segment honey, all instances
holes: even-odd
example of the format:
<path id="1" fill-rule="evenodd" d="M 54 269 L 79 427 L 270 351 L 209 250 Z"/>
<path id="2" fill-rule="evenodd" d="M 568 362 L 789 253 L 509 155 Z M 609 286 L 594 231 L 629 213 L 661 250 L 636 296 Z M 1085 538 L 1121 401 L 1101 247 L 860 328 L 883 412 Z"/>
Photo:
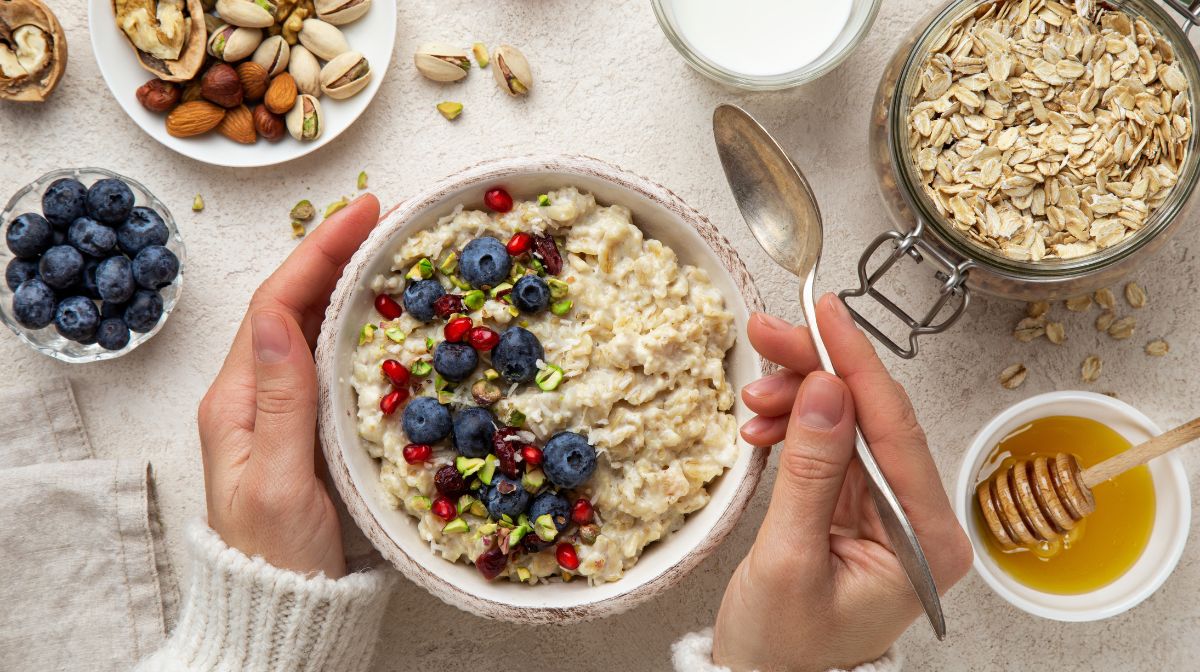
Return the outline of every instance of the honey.
<path id="1" fill-rule="evenodd" d="M 986 551 L 1002 570 L 1024 585 L 1043 592 L 1067 595 L 1091 592 L 1115 581 L 1136 563 L 1148 543 L 1155 517 L 1156 502 L 1152 479 L 1148 467 L 1140 466 L 1092 489 L 1097 509 L 1061 540 L 1005 552 L 989 534 L 984 534 Z M 1008 435 L 995 447 L 980 471 L 980 480 L 1002 468 L 1006 469 L 1016 461 L 1063 452 L 1075 454 L 1083 470 L 1130 448 L 1130 442 L 1109 427 L 1091 419 L 1068 416 L 1052 416 L 1033 421 Z M 977 523 L 986 530 L 981 514 L 976 508 Z"/>

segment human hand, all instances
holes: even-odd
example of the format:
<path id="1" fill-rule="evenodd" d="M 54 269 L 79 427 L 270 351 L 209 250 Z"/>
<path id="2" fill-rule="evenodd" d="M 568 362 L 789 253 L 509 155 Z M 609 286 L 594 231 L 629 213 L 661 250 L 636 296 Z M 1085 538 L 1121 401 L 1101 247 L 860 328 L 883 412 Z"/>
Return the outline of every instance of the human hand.
<path id="1" fill-rule="evenodd" d="M 716 620 L 713 660 L 736 671 L 800 671 L 850 667 L 880 657 L 922 611 L 901 564 L 892 549 L 871 498 L 861 463 L 853 461 L 856 413 L 864 435 L 917 532 L 939 590 L 944 592 L 965 575 L 972 561 L 972 548 L 952 511 L 913 408 L 903 388 L 890 375 L 839 299 L 829 294 L 818 303 L 818 322 L 839 377 L 822 372 L 808 330 L 766 315 L 755 315 L 749 326 L 749 340 L 761 355 L 785 369 L 745 387 L 742 399 L 757 416 L 742 428 L 743 438 L 762 448 L 784 441 L 771 503 L 751 550 L 732 576 Z"/>
<path id="2" fill-rule="evenodd" d="M 320 571 L 330 578 L 341 578 L 346 572 L 338 517 L 324 482 L 317 472 L 321 459 L 316 452 L 317 385 L 313 351 L 330 295 L 344 265 L 375 226 L 381 210 L 377 198 L 366 194 L 318 226 L 255 292 L 223 366 L 200 405 L 198 422 L 203 456 L 209 524 L 227 544 L 250 556 L 259 556 L 273 566 L 312 576 Z"/>

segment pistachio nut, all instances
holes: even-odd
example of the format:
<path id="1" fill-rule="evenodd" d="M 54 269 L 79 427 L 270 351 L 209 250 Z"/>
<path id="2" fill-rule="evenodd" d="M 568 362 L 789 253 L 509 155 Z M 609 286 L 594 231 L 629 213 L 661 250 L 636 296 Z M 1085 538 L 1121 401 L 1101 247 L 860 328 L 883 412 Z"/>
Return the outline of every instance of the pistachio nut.
<path id="1" fill-rule="evenodd" d="M 287 69 L 290 58 L 290 47 L 281 36 L 277 35 L 263 41 L 255 51 L 251 59 L 267 71 L 269 77 L 274 77 Z"/>
<path id="2" fill-rule="evenodd" d="M 414 62 L 417 69 L 422 75 L 431 80 L 441 82 L 449 82 L 461 80 L 467 76 L 471 64 L 466 52 L 462 49 L 453 46 L 442 44 L 427 44 L 422 46 L 414 53 Z"/>
<path id="3" fill-rule="evenodd" d="M 322 95 L 320 78 L 321 68 L 315 56 L 308 49 L 301 45 L 291 46 L 288 70 L 295 81 L 298 90 L 302 93 L 318 97 Z"/>
<path id="4" fill-rule="evenodd" d="M 501 45 L 494 50 L 492 60 L 494 65 L 493 69 L 495 78 L 500 87 L 512 96 L 526 95 L 532 87 L 532 74 L 528 62 L 523 54 L 514 47 L 507 45 Z"/>
<path id="5" fill-rule="evenodd" d="M 228 24 L 241 27 L 256 28 L 265 28 L 274 24 L 275 5 L 266 0 L 217 0 L 216 5 L 217 14 Z"/>
<path id="6" fill-rule="evenodd" d="M 322 20 L 333 25 L 343 25 L 351 23 L 360 18 L 369 11 L 372 0 L 316 0 L 315 7 L 318 17 Z"/>
<path id="7" fill-rule="evenodd" d="M 323 131 L 323 116 L 319 101 L 313 95 L 301 94 L 298 98 L 295 105 L 286 115 L 286 124 L 290 133 L 296 140 L 309 141 L 317 139 Z"/>
<path id="8" fill-rule="evenodd" d="M 346 99 L 361 91 L 370 81 L 372 74 L 370 65 L 366 57 L 362 53 L 350 51 L 342 54 L 327 63 L 321 71 L 320 79 L 322 91 L 332 99 Z"/>
<path id="9" fill-rule="evenodd" d="M 224 25 L 211 35 L 208 44 L 208 52 L 215 57 L 227 62 L 235 62 L 246 58 L 253 54 L 262 41 L 262 33 L 260 29 Z"/>
<path id="10" fill-rule="evenodd" d="M 321 60 L 330 61 L 339 55 L 350 50 L 348 43 L 340 30 L 333 25 L 317 19 L 305 19 L 302 24 L 302 28 L 299 34 L 299 42 Z"/>

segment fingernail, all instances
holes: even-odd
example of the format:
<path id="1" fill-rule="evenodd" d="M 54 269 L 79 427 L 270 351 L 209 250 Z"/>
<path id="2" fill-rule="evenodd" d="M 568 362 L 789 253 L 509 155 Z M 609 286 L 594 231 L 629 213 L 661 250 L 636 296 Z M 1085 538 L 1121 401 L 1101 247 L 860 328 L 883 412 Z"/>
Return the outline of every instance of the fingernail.
<path id="1" fill-rule="evenodd" d="M 768 429 L 772 421 L 770 418 L 755 417 L 743 425 L 740 431 L 745 434 L 757 434 Z"/>
<path id="2" fill-rule="evenodd" d="M 775 330 L 781 330 L 790 329 L 791 325 L 786 321 L 766 313 L 756 313 L 755 316 L 763 326 Z"/>
<path id="3" fill-rule="evenodd" d="M 844 397 L 842 385 L 825 375 L 818 374 L 807 377 L 800 389 L 800 399 L 797 411 L 797 422 L 814 430 L 825 431 L 832 429 L 840 422 L 844 411 Z"/>
<path id="4" fill-rule="evenodd" d="M 783 373 L 775 373 L 753 382 L 745 386 L 744 391 L 746 395 L 755 398 L 761 398 L 771 396 L 783 390 L 786 384 L 787 374 Z"/>
<path id="5" fill-rule="evenodd" d="M 254 349 L 257 360 L 264 364 L 272 364 L 285 360 L 290 352 L 290 333 L 281 317 L 274 313 L 264 312 L 255 314 L 252 318 L 252 336 Z"/>
<path id="6" fill-rule="evenodd" d="M 836 317 L 842 321 L 851 319 L 847 308 L 844 302 L 836 294 L 830 293 L 825 296 L 825 300 L 828 304 L 829 309 L 833 312 Z"/>

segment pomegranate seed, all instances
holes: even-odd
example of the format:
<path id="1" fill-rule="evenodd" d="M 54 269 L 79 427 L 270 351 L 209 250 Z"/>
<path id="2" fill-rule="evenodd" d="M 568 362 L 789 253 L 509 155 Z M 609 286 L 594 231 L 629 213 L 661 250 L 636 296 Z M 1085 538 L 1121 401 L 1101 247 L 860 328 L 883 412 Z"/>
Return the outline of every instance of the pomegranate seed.
<path id="1" fill-rule="evenodd" d="M 397 409 L 408 397 L 408 391 L 405 389 L 394 390 L 383 397 L 380 402 L 380 409 L 386 417 L 393 414 Z"/>
<path id="2" fill-rule="evenodd" d="M 505 213 L 511 211 L 513 204 L 513 199 L 503 188 L 496 188 L 486 191 L 484 199 L 486 206 L 496 212 Z"/>
<path id="3" fill-rule="evenodd" d="M 490 351 L 495 348 L 499 341 L 499 335 L 493 330 L 484 326 L 471 328 L 468 334 L 467 339 L 469 343 L 475 350 L 484 351 Z"/>
<path id="4" fill-rule="evenodd" d="M 403 456 L 406 462 L 410 464 L 414 464 L 427 461 L 432 457 L 432 449 L 430 445 L 424 444 L 408 444 L 403 449 Z"/>
<path id="5" fill-rule="evenodd" d="M 528 464 L 532 466 L 537 466 L 541 464 L 543 460 L 543 454 L 541 450 L 535 446 L 531 445 L 526 445 L 522 447 L 521 452 L 522 459 Z"/>
<path id="6" fill-rule="evenodd" d="M 580 563 L 575 547 L 566 541 L 557 545 L 555 553 L 556 559 L 559 565 L 565 569 L 570 570 L 574 570 L 578 568 Z"/>
<path id="7" fill-rule="evenodd" d="M 410 381 L 410 371 L 397 360 L 390 359 L 384 361 L 381 367 L 382 372 L 391 382 L 397 389 L 407 387 Z"/>
<path id="8" fill-rule="evenodd" d="M 456 498 L 467 492 L 467 485 L 463 477 L 453 465 L 445 465 L 436 472 L 434 479 L 435 487 L 440 495 L 450 498 Z"/>
<path id="9" fill-rule="evenodd" d="M 444 520 L 449 521 L 457 517 L 457 510 L 455 505 L 448 497 L 442 496 L 438 496 L 431 505 L 431 510 L 435 515 Z"/>
<path id="10" fill-rule="evenodd" d="M 497 577 L 504 569 L 508 563 L 507 555 L 499 550 L 499 548 L 492 548 L 480 555 L 475 562 L 478 571 L 489 581 Z"/>
<path id="11" fill-rule="evenodd" d="M 445 294 L 434 301 L 434 310 L 438 317 L 445 320 L 455 313 L 466 313 L 465 307 L 461 296 L 453 294 Z"/>
<path id="12" fill-rule="evenodd" d="M 463 341 L 467 334 L 472 328 L 473 321 L 469 317 L 460 317 L 449 321 L 444 328 L 444 336 L 447 341 L 456 343 Z"/>
<path id="13" fill-rule="evenodd" d="M 388 320 L 394 320 L 401 316 L 403 311 L 399 303 L 386 294 L 380 294 L 375 298 L 374 306 L 378 313 Z"/>
<path id="14" fill-rule="evenodd" d="M 572 508 L 572 520 L 579 525 L 585 525 L 591 523 L 593 519 L 593 506 L 589 500 L 581 498 L 575 502 Z"/>
<path id="15" fill-rule="evenodd" d="M 518 256 L 528 251 L 532 247 L 533 241 L 531 234 L 524 232 L 518 232 L 512 236 L 506 245 L 508 253 L 512 256 Z"/>

